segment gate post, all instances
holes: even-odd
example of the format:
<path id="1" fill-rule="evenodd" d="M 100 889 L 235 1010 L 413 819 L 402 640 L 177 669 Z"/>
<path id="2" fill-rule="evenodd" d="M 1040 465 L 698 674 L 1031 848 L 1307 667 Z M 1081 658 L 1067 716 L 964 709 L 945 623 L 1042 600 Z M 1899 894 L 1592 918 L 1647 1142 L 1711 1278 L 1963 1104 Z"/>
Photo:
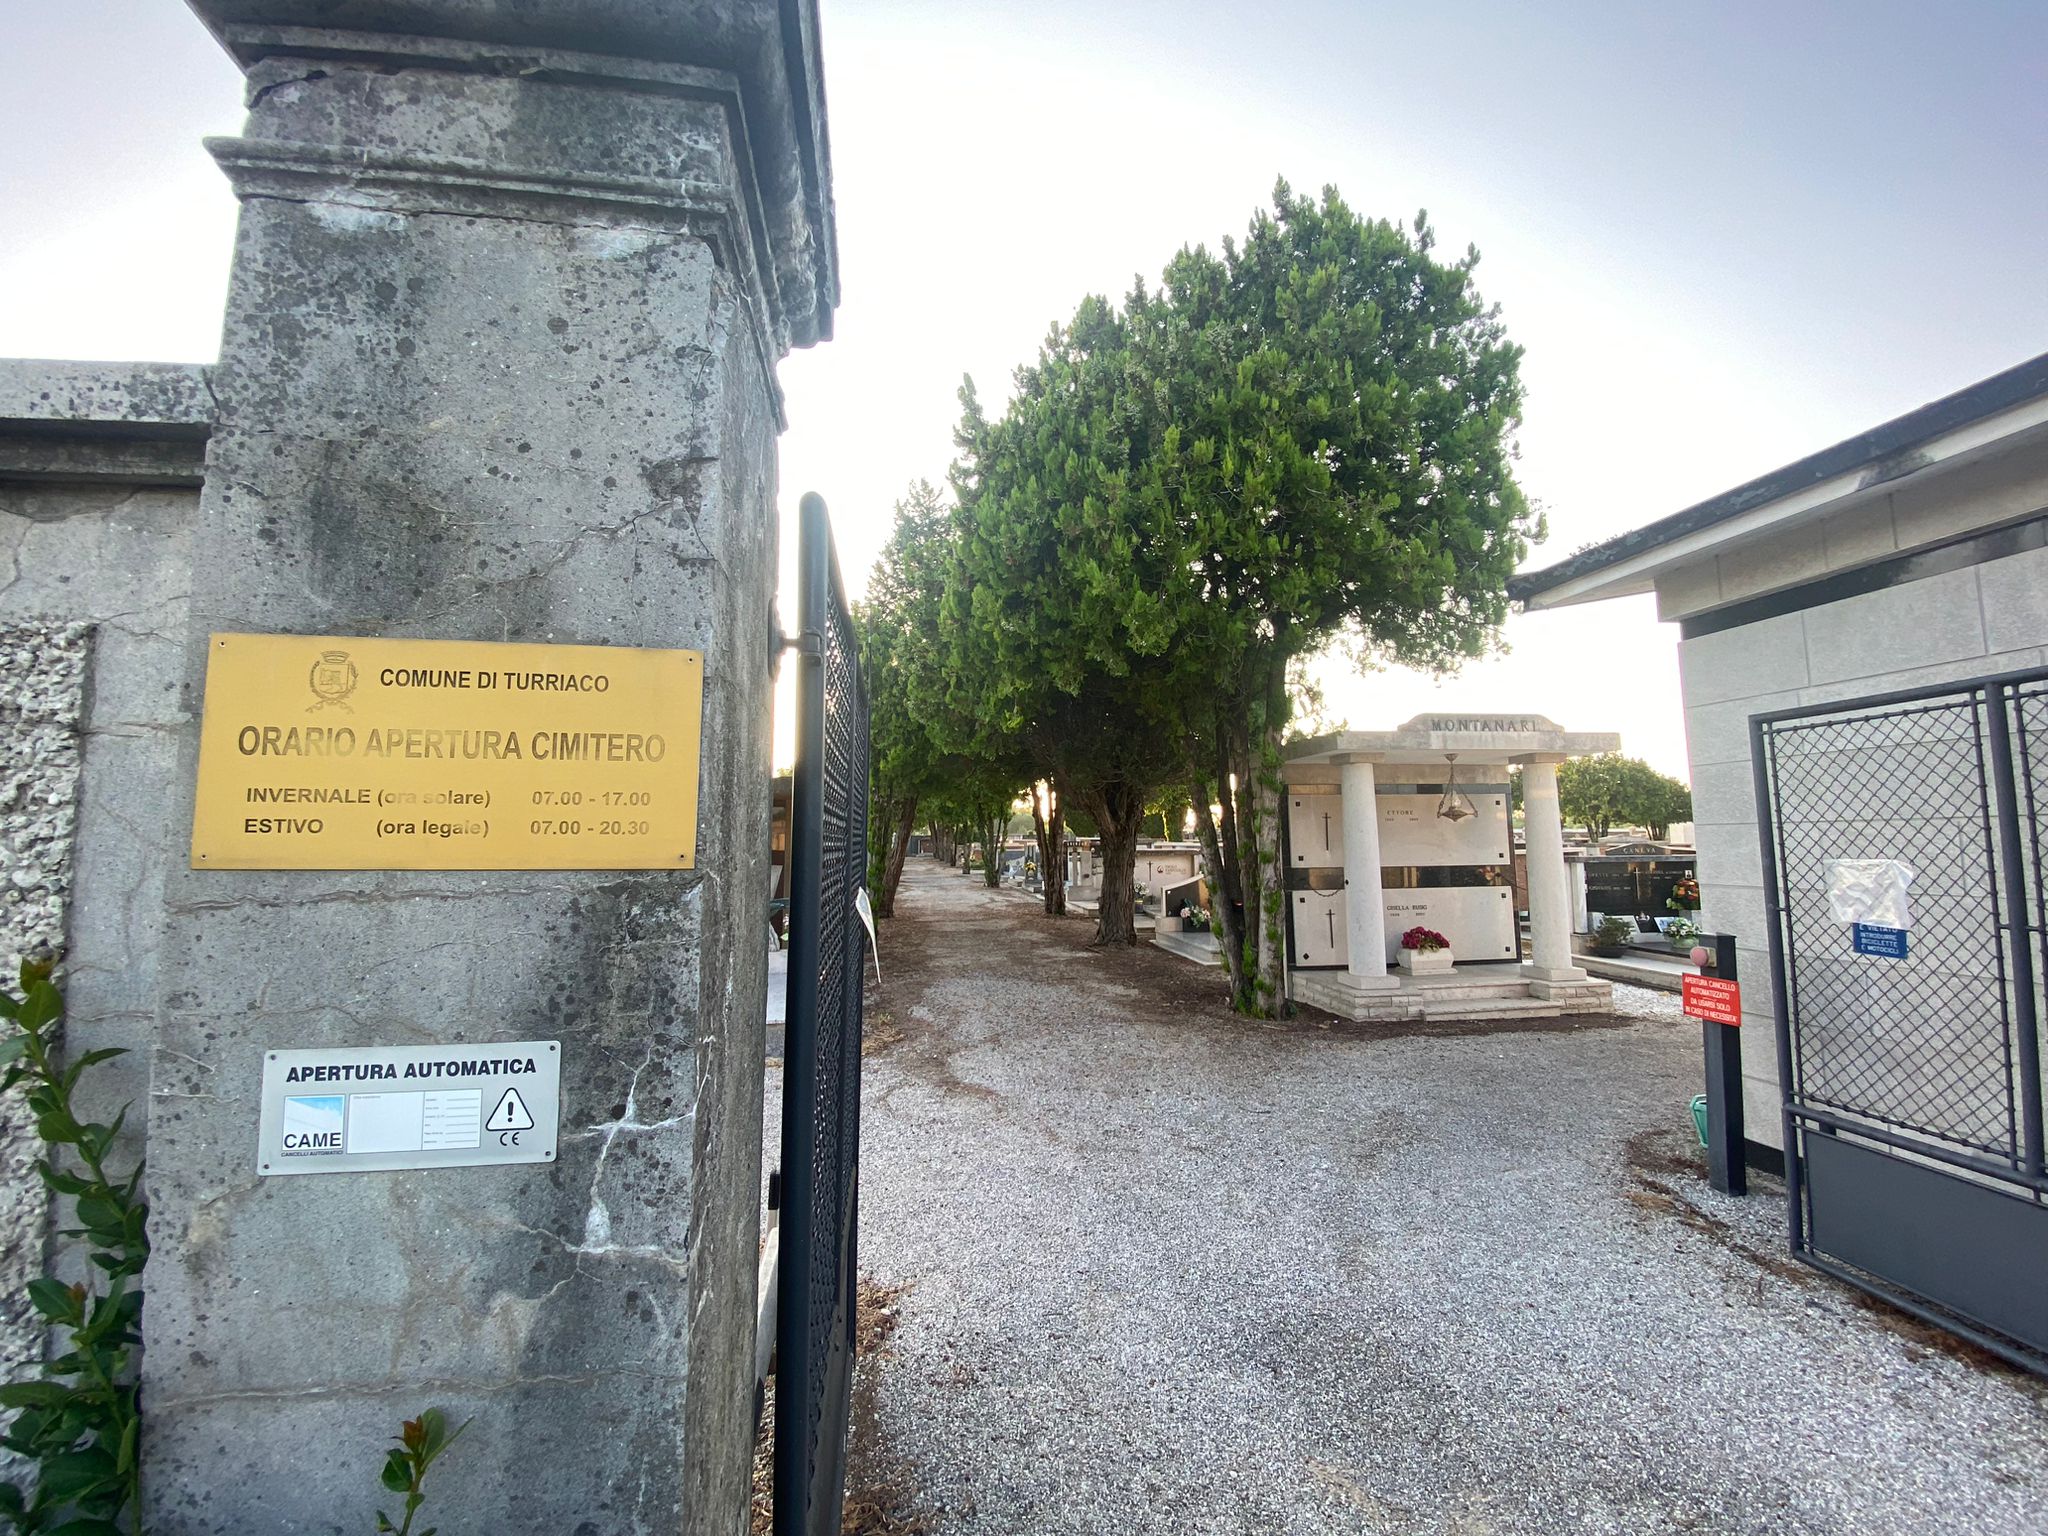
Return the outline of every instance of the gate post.
<path id="1" fill-rule="evenodd" d="M 626 870 L 594 846 L 558 867 L 470 871 L 191 868 L 170 877 L 147 1153 L 154 1255 L 146 1279 L 146 1525 L 160 1536 L 370 1528 L 381 1460 L 401 1421 L 434 1406 L 470 1429 L 435 1470 L 427 1516 L 447 1532 L 729 1535 L 745 1523 L 750 1450 L 769 849 L 770 679 L 779 357 L 828 333 L 836 279 L 814 8 L 809 0 L 388 0 L 191 0 L 248 78 L 247 128 L 210 146 L 241 202 L 193 568 L 183 699 L 197 718 L 213 631 L 633 647 L 702 653 L 702 754 L 693 860 Z M 267 1050 L 558 1040 L 561 1144 L 554 1162 L 269 1179 L 257 1168 L 258 1087 Z M 183 782 L 193 784 L 198 730 L 186 728 Z"/>
<path id="2" fill-rule="evenodd" d="M 1712 1020 L 1702 1020 L 1707 1116 L 1707 1155 L 1710 1184 L 1718 1191 L 1739 1197 L 1747 1194 L 1741 1029 Z M 1735 935 L 1702 935 L 1701 943 L 1709 948 L 1703 971 L 1726 980 L 1738 980 Z"/>
<path id="3" fill-rule="evenodd" d="M 1994 684 L 1986 689 L 1983 701 L 1991 760 L 1992 791 L 1999 836 L 1999 864 L 2003 872 L 2004 918 L 2013 983 L 2011 990 L 2012 1025 L 2019 1104 L 2019 1148 L 2022 1170 L 2036 1180 L 2044 1174 L 2043 1103 L 2033 939 L 2033 910 L 2026 883 L 2027 864 L 2021 826 L 2022 781 L 2015 764 L 2009 715 L 2014 695 L 2010 688 Z"/>

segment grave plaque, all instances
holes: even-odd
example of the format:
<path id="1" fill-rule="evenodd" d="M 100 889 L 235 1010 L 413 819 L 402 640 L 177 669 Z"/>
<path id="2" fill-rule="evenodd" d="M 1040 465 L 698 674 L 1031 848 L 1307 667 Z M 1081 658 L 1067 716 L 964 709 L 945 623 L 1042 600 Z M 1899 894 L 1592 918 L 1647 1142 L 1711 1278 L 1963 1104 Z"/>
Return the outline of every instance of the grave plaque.
<path id="1" fill-rule="evenodd" d="M 196 869 L 690 869 L 694 867 L 703 681 L 702 654 L 677 650 L 324 636 L 215 634 L 210 642 L 191 854 Z"/>

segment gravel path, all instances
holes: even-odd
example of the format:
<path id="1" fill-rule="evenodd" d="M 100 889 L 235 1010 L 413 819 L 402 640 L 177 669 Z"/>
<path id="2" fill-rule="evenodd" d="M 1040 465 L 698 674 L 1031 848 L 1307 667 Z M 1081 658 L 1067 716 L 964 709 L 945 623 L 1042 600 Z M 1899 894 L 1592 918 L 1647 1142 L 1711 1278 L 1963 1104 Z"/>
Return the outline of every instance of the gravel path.
<path id="1" fill-rule="evenodd" d="M 1617 987 L 1634 1017 L 1597 1027 L 1384 1029 L 1236 1021 L 1214 1001 L 1218 977 L 1159 952 L 1091 953 L 1085 922 L 1054 923 L 1017 898 L 915 860 L 881 944 L 885 980 L 866 1067 L 861 1252 L 865 1272 L 904 1291 L 897 1334 L 865 1374 L 855 1482 L 900 1481 L 938 1533 L 1660 1533 L 2027 1533 L 2048 1531 L 2048 1395 L 2033 1381 L 1984 1362 L 1783 1258 L 1779 1186 L 1745 1202 L 1718 1197 L 1701 1180 L 1684 1104 L 1696 1089 L 1698 1034 L 1664 995 Z"/>

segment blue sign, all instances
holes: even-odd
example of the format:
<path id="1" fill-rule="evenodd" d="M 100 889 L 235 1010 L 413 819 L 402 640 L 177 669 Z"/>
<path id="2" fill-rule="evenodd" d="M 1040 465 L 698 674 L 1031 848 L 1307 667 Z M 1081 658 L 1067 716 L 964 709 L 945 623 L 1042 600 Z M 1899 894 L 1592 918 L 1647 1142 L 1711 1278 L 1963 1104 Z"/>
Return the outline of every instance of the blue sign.
<path id="1" fill-rule="evenodd" d="M 1859 922 L 1852 925 L 1853 947 L 1856 953 L 1878 957 L 1904 959 L 1908 956 L 1908 930 Z"/>

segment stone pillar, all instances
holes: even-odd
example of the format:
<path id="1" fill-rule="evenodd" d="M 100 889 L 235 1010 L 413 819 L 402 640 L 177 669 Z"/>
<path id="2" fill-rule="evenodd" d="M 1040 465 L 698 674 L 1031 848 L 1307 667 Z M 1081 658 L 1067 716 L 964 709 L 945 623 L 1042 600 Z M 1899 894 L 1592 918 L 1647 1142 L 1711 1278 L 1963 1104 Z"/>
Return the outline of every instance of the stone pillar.
<path id="1" fill-rule="evenodd" d="M 249 77 L 245 135 L 209 144 L 242 200 L 193 568 L 184 698 L 196 725 L 209 632 L 238 630 L 694 648 L 706 657 L 695 870 L 478 873 L 177 871 L 170 881 L 148 1147 L 154 1252 L 146 1284 L 146 1525 L 158 1535 L 370 1529 L 380 1462 L 401 1420 L 433 1405 L 470 1429 L 434 1472 L 426 1518 L 444 1530 L 553 1535 L 743 1530 L 748 1495 L 763 1043 L 779 356 L 828 333 L 836 277 L 813 5 L 769 0 L 402 0 L 367 8 L 314 0 L 192 0 Z M 265 1049 L 532 1039 L 562 1041 L 562 1139 L 557 1163 L 264 1180 L 255 1160 L 258 1090 Z M 189 808 L 198 733 L 186 729 L 182 788 Z"/>
<path id="2" fill-rule="evenodd" d="M 1541 983 L 1585 980 L 1587 972 L 1573 965 L 1570 944 L 1571 907 L 1554 761 L 1532 761 L 1525 764 L 1522 777 L 1532 950 L 1532 960 L 1524 973 Z"/>
<path id="3" fill-rule="evenodd" d="M 1398 979 L 1388 975 L 1385 953 L 1386 940 L 1375 766 L 1371 761 L 1346 761 L 1340 765 L 1344 859 L 1347 899 L 1348 981 L 1364 990 L 1389 990 L 1398 986 Z"/>

